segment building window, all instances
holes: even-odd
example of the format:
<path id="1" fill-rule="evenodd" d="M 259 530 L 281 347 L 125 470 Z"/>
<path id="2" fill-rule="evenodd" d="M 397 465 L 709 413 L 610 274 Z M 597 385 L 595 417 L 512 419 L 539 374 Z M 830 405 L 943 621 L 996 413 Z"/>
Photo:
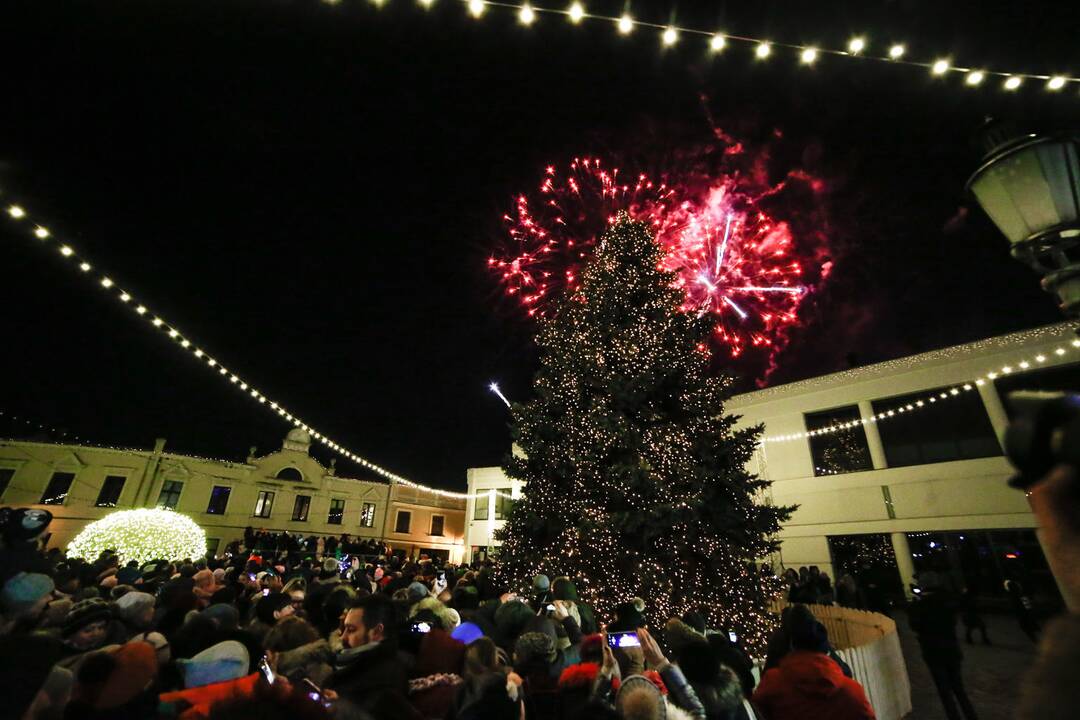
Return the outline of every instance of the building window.
<path id="1" fill-rule="evenodd" d="M 254 512 L 254 517 L 266 518 L 270 518 L 275 493 L 272 491 L 259 491 L 257 501 Z"/>
<path id="2" fill-rule="evenodd" d="M 224 514 L 226 509 L 231 492 L 231 488 L 226 486 L 213 486 L 206 511 L 209 514 Z"/>
<path id="3" fill-rule="evenodd" d="M 0 468 L 0 499 L 6 491 L 13 477 L 15 470 L 11 468 Z"/>
<path id="4" fill-rule="evenodd" d="M 1003 453 L 980 395 L 974 390 L 952 392 L 953 388 L 945 387 L 874 401 L 872 405 L 875 414 L 885 413 L 887 417 L 877 424 L 889 468 L 997 456 Z M 914 412 L 906 412 L 910 407 Z"/>
<path id="5" fill-rule="evenodd" d="M 168 509 L 174 509 L 177 507 L 183 486 L 182 482 L 174 480 L 164 480 L 157 503 L 158 507 Z"/>
<path id="6" fill-rule="evenodd" d="M 111 475 L 106 477 L 103 485 L 95 504 L 98 507 L 116 507 L 126 479 L 122 476 Z"/>
<path id="7" fill-rule="evenodd" d="M 311 496 L 305 495 L 296 495 L 292 516 L 292 521 L 307 521 L 310 507 Z"/>
<path id="8" fill-rule="evenodd" d="M 445 516 L 441 515 L 432 515 L 431 522 L 430 535 L 435 536 L 443 536 L 444 534 Z"/>
<path id="9" fill-rule="evenodd" d="M 395 533 L 402 533 L 406 534 L 410 532 L 411 516 L 411 512 L 407 511 L 398 511 L 395 522 Z"/>
<path id="10" fill-rule="evenodd" d="M 360 526 L 370 528 L 374 526 L 376 507 L 377 506 L 373 503 L 364 502 L 362 508 L 360 519 Z"/>
<path id="11" fill-rule="evenodd" d="M 852 422 L 859 423 L 839 431 L 810 436 L 809 441 L 815 476 L 821 476 L 855 472 L 874 469 L 863 425 L 859 422 L 860 414 L 856 404 L 808 414 L 804 416 L 807 432 Z"/>
<path id="12" fill-rule="evenodd" d="M 474 511 L 473 520 L 487 520 L 489 515 L 489 497 L 487 493 L 474 498 Z"/>
<path id="13" fill-rule="evenodd" d="M 284 467 L 274 476 L 278 479 L 291 482 L 303 482 L 303 477 L 300 471 L 293 467 Z"/>
<path id="14" fill-rule="evenodd" d="M 514 505 L 514 500 L 509 497 L 512 488 L 500 488 L 499 490 L 502 494 L 496 495 L 495 508 L 495 520 L 505 520 L 509 519 L 511 513 Z"/>
<path id="15" fill-rule="evenodd" d="M 75 473 L 59 472 L 54 472 L 40 500 L 40 504 L 51 505 L 62 505 L 68 494 L 71 485 L 75 477 Z"/>
<path id="16" fill-rule="evenodd" d="M 327 523 L 335 525 L 341 525 L 343 520 L 345 500 L 336 498 L 331 500 Z"/>

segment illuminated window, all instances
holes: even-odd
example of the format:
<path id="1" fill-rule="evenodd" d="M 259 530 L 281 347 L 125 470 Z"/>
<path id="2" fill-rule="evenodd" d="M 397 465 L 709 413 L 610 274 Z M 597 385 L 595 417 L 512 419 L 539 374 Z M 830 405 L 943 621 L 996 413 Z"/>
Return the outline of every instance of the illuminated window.
<path id="1" fill-rule="evenodd" d="M 514 500 L 508 497 L 512 488 L 500 488 L 499 490 L 502 494 L 496 495 L 495 506 L 495 520 L 505 520 L 509 519 L 511 513 L 514 505 Z"/>
<path id="2" fill-rule="evenodd" d="M 183 482 L 172 480 L 164 480 L 157 504 L 160 508 L 173 509 L 177 507 L 183 486 Z"/>
<path id="3" fill-rule="evenodd" d="M 487 495 L 474 498 L 474 520 L 487 520 L 489 515 L 489 499 Z"/>
<path id="4" fill-rule="evenodd" d="M 343 520 L 345 501 L 344 499 L 332 499 L 330 505 L 327 522 L 330 524 L 341 525 Z"/>
<path id="5" fill-rule="evenodd" d="M 432 515 L 431 524 L 430 535 L 435 536 L 443 536 L 444 532 L 445 516 L 439 515 Z"/>
<path id="6" fill-rule="evenodd" d="M 95 504 L 98 507 L 116 507 L 126 479 L 122 476 L 115 476 L 111 475 L 106 477 L 103 485 Z"/>
<path id="7" fill-rule="evenodd" d="M 209 514 L 224 514 L 226 510 L 231 492 L 231 488 L 226 486 L 213 486 L 207 508 L 206 512 Z"/>
<path id="8" fill-rule="evenodd" d="M 376 507 L 377 506 L 373 503 L 364 502 L 362 508 L 360 519 L 360 526 L 370 528 L 374 526 Z"/>
<path id="9" fill-rule="evenodd" d="M 275 494 L 273 491 L 259 491 L 257 501 L 254 512 L 254 517 L 266 518 L 270 517 Z"/>
<path id="10" fill-rule="evenodd" d="M 829 432 L 808 437 L 814 469 L 815 476 L 821 476 L 855 472 L 874 469 L 863 425 L 857 424 L 834 432 Z M 804 418 L 807 431 L 813 431 L 859 421 L 860 415 L 857 405 L 843 407 L 807 414 Z"/>
<path id="11" fill-rule="evenodd" d="M 297 495 L 294 504 L 292 516 L 292 521 L 307 521 L 310 507 L 311 496 L 305 495 Z"/>
<path id="12" fill-rule="evenodd" d="M 40 504 L 51 505 L 62 505 L 68 494 L 75 475 L 74 473 L 60 472 L 56 472 L 52 476 L 40 500 Z"/>

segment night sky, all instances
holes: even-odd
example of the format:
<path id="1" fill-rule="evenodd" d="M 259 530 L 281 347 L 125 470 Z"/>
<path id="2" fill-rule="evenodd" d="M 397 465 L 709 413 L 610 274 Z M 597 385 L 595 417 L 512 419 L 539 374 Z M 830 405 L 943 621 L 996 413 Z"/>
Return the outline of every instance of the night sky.
<path id="1" fill-rule="evenodd" d="M 17 201 L 215 356 L 354 451 L 417 481 L 461 490 L 467 467 L 498 464 L 509 447 L 507 411 L 485 386 L 497 379 L 511 398 L 525 399 L 536 361 L 529 323 L 503 299 L 484 266 L 515 193 L 534 188 L 544 166 L 587 153 L 661 163 L 711 139 L 706 107 L 717 124 L 750 140 L 771 139 L 778 168 L 798 164 L 827 179 L 835 264 L 832 282 L 814 300 L 771 381 L 782 382 L 1055 321 L 1061 316 L 1033 273 L 1009 258 L 1004 240 L 964 195 L 962 186 L 980 158 L 970 139 L 988 114 L 1047 121 L 1080 110 L 1075 88 L 1055 97 L 1032 85 L 1013 95 L 936 80 L 915 69 L 829 58 L 806 70 L 789 51 L 757 64 L 748 46 L 733 46 L 714 59 L 703 41 L 684 37 L 674 50 L 660 51 L 658 33 L 639 31 L 624 39 L 605 23 L 576 26 L 547 15 L 525 31 L 508 11 L 491 10 L 477 23 L 460 2 L 441 0 L 427 13 L 411 0 L 391 0 L 381 11 L 361 0 L 330 7 L 311 1 L 8 0 L 0 12 L 0 202 Z M 93 443 L 144 447 L 165 436 L 172 451 L 241 459 L 253 444 L 263 453 L 277 448 L 288 427 L 169 342 L 5 219 L 0 222 L 0 303 L 4 309 L 0 409 L 61 427 Z M 635 17 L 784 40 L 842 47 L 857 32 L 879 45 L 902 39 L 913 57 L 951 56 L 970 65 L 1033 72 L 1075 72 L 1075 21 L 1064 2 L 952 1 L 801 3 L 781 1 L 744 3 L 637 2 Z M 623 1 L 587 3 L 596 12 L 621 14 Z M 345 460 L 339 472 L 363 475 Z"/>

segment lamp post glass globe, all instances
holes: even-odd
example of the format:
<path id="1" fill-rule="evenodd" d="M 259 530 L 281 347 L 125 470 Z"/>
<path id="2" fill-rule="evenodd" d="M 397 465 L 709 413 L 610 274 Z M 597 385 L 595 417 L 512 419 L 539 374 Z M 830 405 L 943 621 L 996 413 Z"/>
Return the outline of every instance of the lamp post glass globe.
<path id="1" fill-rule="evenodd" d="M 979 204 L 1010 243 L 1013 256 L 1044 275 L 1043 284 L 1048 291 L 1058 293 L 1064 312 L 1080 316 L 1080 138 L 1076 134 L 1042 135 L 1033 133 L 1011 136 L 999 125 L 988 125 L 984 133 L 989 149 L 983 163 L 968 181 L 968 188 Z"/>

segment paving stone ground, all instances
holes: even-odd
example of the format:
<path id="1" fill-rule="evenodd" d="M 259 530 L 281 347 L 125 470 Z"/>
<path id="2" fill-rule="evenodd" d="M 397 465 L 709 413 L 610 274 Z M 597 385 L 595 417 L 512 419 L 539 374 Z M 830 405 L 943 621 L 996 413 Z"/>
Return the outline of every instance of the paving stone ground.
<path id="1" fill-rule="evenodd" d="M 963 627 L 958 625 L 964 656 L 962 674 L 970 697 L 980 720 L 1012 720 L 1021 678 L 1034 661 L 1037 649 L 1020 630 L 1015 620 L 1009 615 L 985 615 L 992 646 L 983 646 L 976 635 L 976 645 L 963 644 Z M 901 611 L 895 615 L 911 684 L 913 711 L 906 717 L 910 720 L 948 720 L 928 670 L 921 657 L 916 637 L 909 627 L 905 613 Z"/>

